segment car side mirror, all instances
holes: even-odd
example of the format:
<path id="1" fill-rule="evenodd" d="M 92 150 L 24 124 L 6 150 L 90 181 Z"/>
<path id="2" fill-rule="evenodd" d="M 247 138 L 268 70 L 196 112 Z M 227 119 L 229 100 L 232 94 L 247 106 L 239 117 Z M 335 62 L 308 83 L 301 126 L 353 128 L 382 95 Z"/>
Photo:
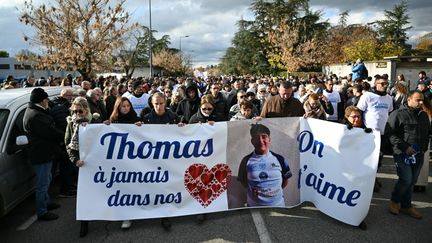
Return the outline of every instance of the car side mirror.
<path id="1" fill-rule="evenodd" d="M 29 144 L 27 136 L 23 135 L 19 135 L 21 136 L 17 136 L 16 139 L 16 145 L 21 146 L 21 145 L 25 145 Z"/>

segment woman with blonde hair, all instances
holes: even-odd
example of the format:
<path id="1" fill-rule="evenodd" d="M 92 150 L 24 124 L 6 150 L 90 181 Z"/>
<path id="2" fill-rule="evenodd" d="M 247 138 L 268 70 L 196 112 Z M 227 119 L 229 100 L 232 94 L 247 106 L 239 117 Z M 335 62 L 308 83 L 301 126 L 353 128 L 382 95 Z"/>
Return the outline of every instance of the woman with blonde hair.
<path id="1" fill-rule="evenodd" d="M 205 95 L 201 97 L 200 107 L 198 111 L 198 112 L 193 115 L 192 116 L 189 121 L 189 124 L 198 123 L 207 123 L 212 124 L 217 121 L 221 121 L 221 119 L 217 117 L 214 111 L 215 109 L 215 104 L 213 98 L 213 96 L 209 94 L 210 95 Z"/>
<path id="2" fill-rule="evenodd" d="M 71 162 L 78 167 L 82 167 L 84 165 L 84 161 L 80 159 L 78 138 L 79 130 L 80 125 L 84 125 L 91 122 L 92 118 L 92 115 L 86 98 L 81 97 L 77 97 L 72 102 L 70 110 L 72 114 L 66 118 L 68 123 L 66 128 L 65 137 L 65 143 L 68 155 Z M 80 233 L 80 237 L 86 236 L 88 232 L 88 221 L 81 221 Z"/>
<path id="3" fill-rule="evenodd" d="M 176 112 L 178 106 L 181 100 L 183 100 L 185 96 L 183 91 L 182 89 L 178 89 L 174 92 L 173 92 L 170 100 L 170 104 L 168 106 L 171 111 Z"/>

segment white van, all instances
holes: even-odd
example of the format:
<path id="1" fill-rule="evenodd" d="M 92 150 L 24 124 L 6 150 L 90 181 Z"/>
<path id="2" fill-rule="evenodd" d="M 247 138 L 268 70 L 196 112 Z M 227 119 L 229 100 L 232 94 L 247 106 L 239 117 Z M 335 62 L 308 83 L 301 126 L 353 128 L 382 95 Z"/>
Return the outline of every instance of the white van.
<path id="1" fill-rule="evenodd" d="M 35 174 L 32 166 L 28 158 L 26 149 L 26 145 L 17 145 L 17 137 L 25 134 L 23 127 L 23 118 L 25 110 L 30 99 L 30 94 L 33 88 L 19 88 L 17 89 L 1 90 L 0 93 L 0 216 L 5 215 L 33 192 L 35 187 Z M 45 90 L 51 99 L 59 95 L 63 87 L 44 87 Z"/>

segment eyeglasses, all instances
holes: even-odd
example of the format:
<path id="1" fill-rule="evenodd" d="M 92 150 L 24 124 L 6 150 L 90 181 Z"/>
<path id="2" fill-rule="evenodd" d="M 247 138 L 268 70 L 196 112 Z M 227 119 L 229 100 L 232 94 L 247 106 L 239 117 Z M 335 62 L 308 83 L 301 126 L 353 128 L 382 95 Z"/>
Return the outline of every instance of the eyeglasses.
<path id="1" fill-rule="evenodd" d="M 384 86 L 385 86 L 389 84 L 388 82 L 381 82 L 376 84 L 380 84 Z"/>
<path id="2" fill-rule="evenodd" d="M 353 115 L 348 117 L 352 118 L 355 119 L 355 118 L 359 119 L 362 117 L 359 115 Z"/>
<path id="3" fill-rule="evenodd" d="M 165 91 L 165 93 L 173 93 L 170 91 Z"/>
<path id="4" fill-rule="evenodd" d="M 80 113 L 78 114 L 83 114 L 84 112 L 84 111 L 80 109 L 78 110 L 72 110 L 71 109 L 72 113 L 76 114 Z"/>
<path id="5" fill-rule="evenodd" d="M 242 95 L 244 96 L 240 96 L 237 98 L 245 98 L 247 96 Z"/>
<path id="6" fill-rule="evenodd" d="M 204 111 L 212 111 L 214 109 L 212 108 L 200 108 Z"/>
<path id="7" fill-rule="evenodd" d="M 262 90 L 258 92 L 262 93 L 265 93 L 267 91 L 264 90 Z"/>

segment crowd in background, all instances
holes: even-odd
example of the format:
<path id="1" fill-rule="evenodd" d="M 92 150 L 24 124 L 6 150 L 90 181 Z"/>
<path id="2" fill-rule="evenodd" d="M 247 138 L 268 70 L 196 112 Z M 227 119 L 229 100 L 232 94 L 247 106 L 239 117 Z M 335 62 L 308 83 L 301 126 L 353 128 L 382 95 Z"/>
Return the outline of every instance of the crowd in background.
<path id="1" fill-rule="evenodd" d="M 365 128 L 365 132 L 379 131 L 384 140 L 386 125 L 390 113 L 408 106 L 411 94 L 403 74 L 398 75 L 397 80 L 390 80 L 386 74 L 367 77 L 356 69 L 363 64 L 359 61 L 353 68 L 353 73 L 345 77 L 329 76 L 296 77 L 292 76 L 287 78 L 244 76 L 236 77 L 232 76 L 203 78 L 187 77 L 155 77 L 151 79 L 137 78 L 132 79 L 101 76 L 95 79 L 88 80 L 70 75 L 63 79 L 51 77 L 36 79 L 31 76 L 21 83 L 16 82 L 10 75 L 3 84 L 3 89 L 51 86 L 60 86 L 64 87 L 59 96 L 49 102 L 49 112 L 56 124 L 56 128 L 65 133 L 65 144 L 57 159 L 60 169 L 61 182 L 60 196 L 71 197 L 76 196 L 76 180 L 77 168 L 85 163 L 79 159 L 78 146 L 78 126 L 83 123 L 123 123 L 140 125 L 145 124 L 178 124 L 207 123 L 276 117 L 297 117 L 314 118 L 347 124 L 348 128 L 357 127 Z M 422 94 L 421 110 L 431 119 L 432 115 L 431 103 L 432 93 L 432 84 L 424 71 L 419 73 L 416 90 L 418 94 Z M 162 226 L 169 229 L 170 225 L 169 219 L 162 219 Z M 130 222 L 122 222 L 125 228 L 130 227 Z M 374 190 L 379 190 L 379 182 Z M 53 220 L 54 218 L 47 217 L 46 220 Z"/>

